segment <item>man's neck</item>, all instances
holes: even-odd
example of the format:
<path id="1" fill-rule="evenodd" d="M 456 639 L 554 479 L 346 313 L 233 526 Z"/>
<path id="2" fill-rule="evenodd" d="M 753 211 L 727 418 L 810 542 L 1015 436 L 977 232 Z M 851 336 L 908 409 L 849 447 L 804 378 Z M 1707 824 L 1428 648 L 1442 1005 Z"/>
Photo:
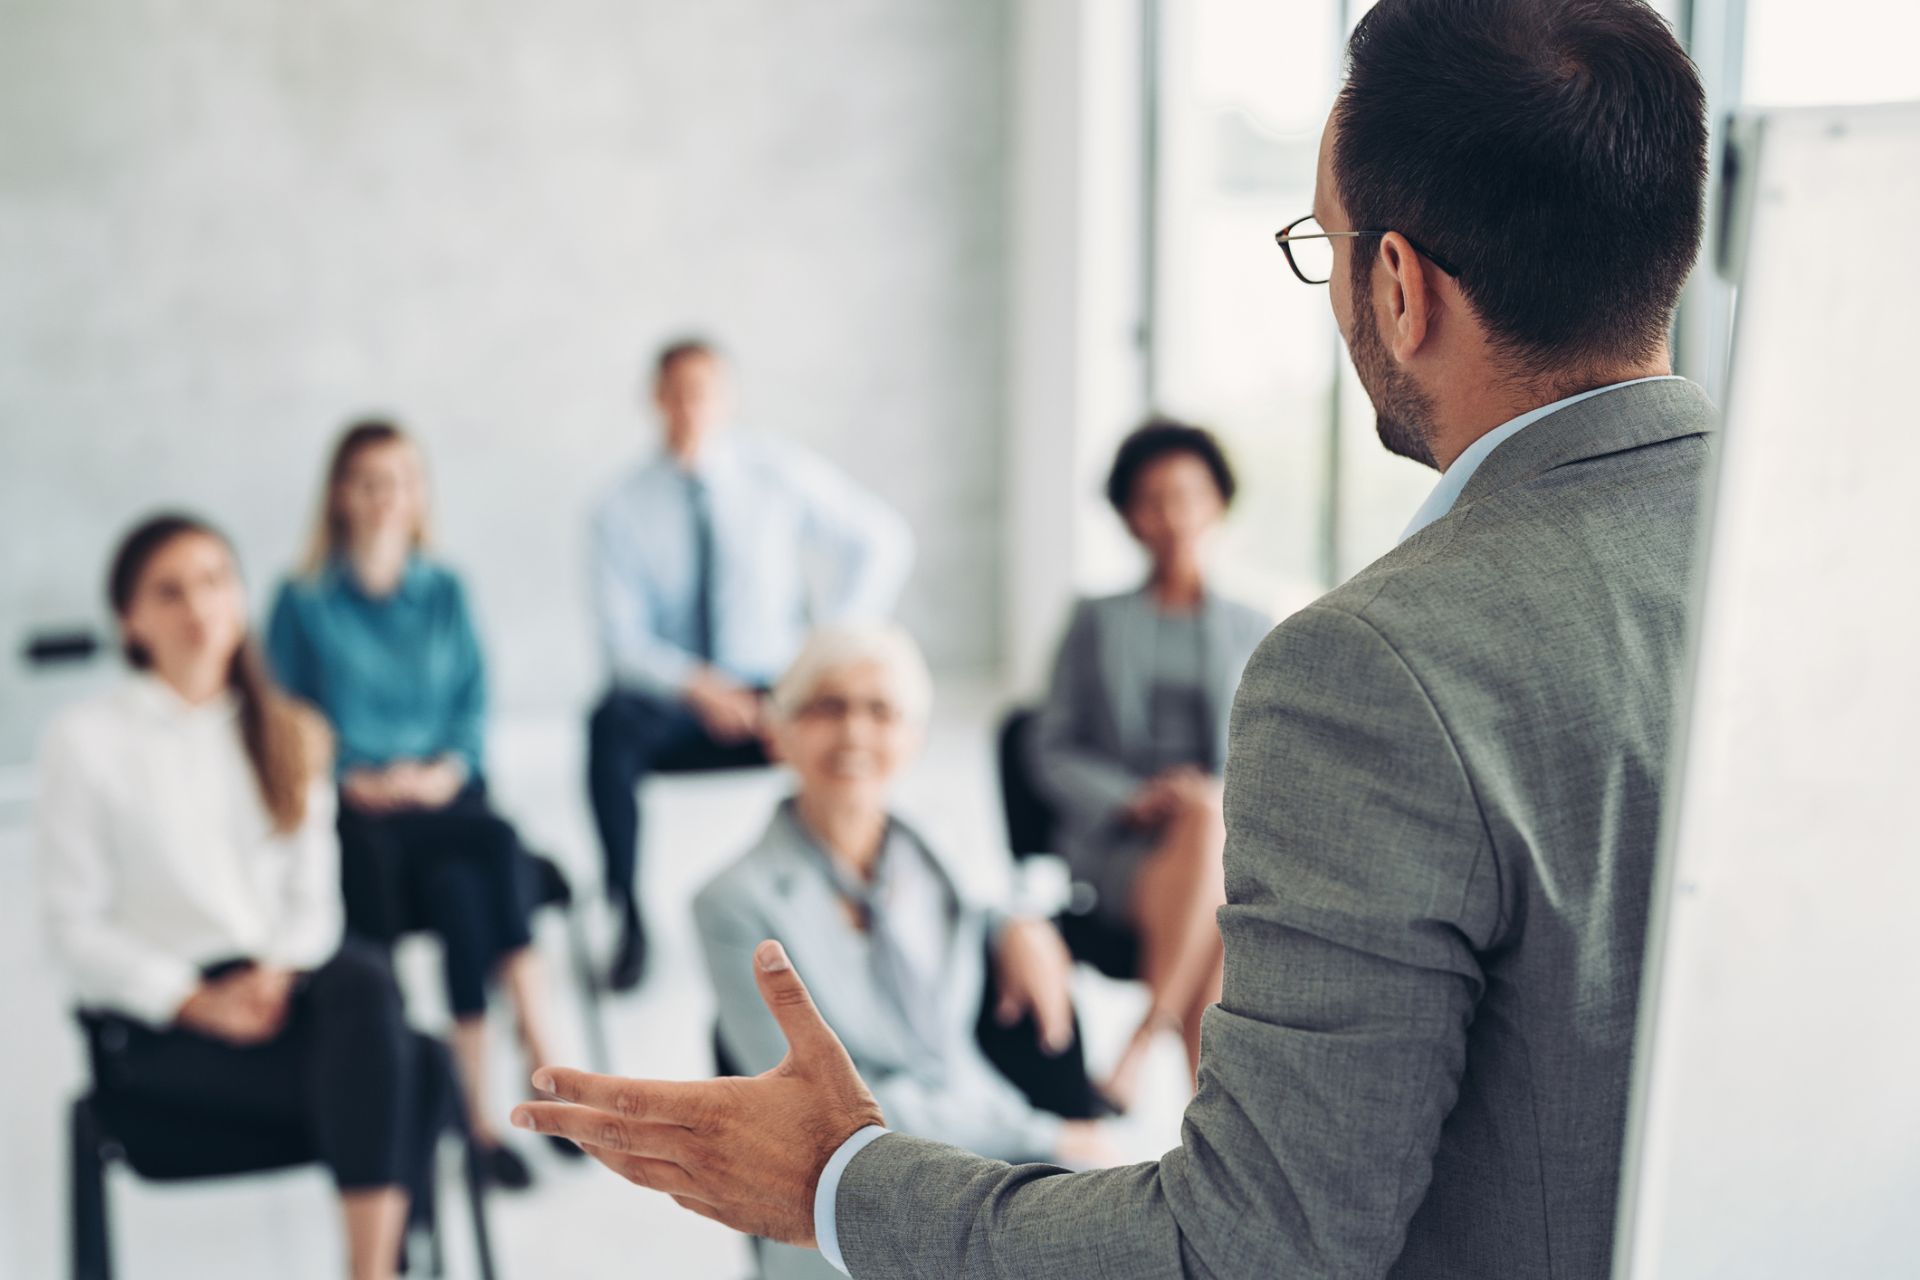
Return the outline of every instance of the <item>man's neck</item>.
<path id="1" fill-rule="evenodd" d="M 1588 371 L 1569 377 L 1546 378 L 1538 377 L 1493 378 L 1465 384 L 1450 406 L 1437 408 L 1435 426 L 1429 442 L 1435 467 L 1444 473 L 1482 436 L 1529 412 L 1586 392 L 1639 379 L 1671 375 L 1670 356 L 1664 347 L 1657 354 L 1641 362 Z"/>

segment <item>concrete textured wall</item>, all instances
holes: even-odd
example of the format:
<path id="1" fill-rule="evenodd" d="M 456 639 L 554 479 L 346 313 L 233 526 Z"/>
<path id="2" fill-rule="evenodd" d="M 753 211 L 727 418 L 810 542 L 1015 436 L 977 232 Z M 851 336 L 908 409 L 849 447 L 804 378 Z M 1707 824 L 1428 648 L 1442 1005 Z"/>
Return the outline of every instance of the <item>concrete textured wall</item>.
<path id="1" fill-rule="evenodd" d="M 942 667 L 983 668 L 998 660 L 1007 12 L 983 0 L 429 0 L 401 5 L 340 0 L 284 5 L 241 0 L 12 0 L 0 13 L 0 604 L 8 654 L 0 672 L 0 761 L 21 759 L 47 704 L 101 675 L 30 677 L 13 656 L 29 627 L 102 618 L 98 585 L 110 541 L 137 513 L 165 503 L 203 510 L 234 532 L 259 593 L 293 556 L 309 520 L 326 443 L 348 415 L 382 409 L 415 426 L 430 455 L 443 549 L 468 574 L 489 631 L 498 703 L 546 713 L 585 701 L 600 681 L 583 588 L 584 511 L 654 430 L 636 401 L 640 360 L 658 340 L 688 327 L 718 335 L 738 359 L 742 420 L 808 442 L 891 495 L 916 527 L 921 556 L 903 613 Z"/>

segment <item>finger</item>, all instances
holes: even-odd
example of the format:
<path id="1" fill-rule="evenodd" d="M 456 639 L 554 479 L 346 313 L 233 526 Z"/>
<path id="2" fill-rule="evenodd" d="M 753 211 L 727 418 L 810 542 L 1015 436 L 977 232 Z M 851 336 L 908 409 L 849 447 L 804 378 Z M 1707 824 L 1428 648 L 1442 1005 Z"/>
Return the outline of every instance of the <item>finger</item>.
<path id="1" fill-rule="evenodd" d="M 515 1127 L 542 1134 L 567 1138 L 589 1149 L 596 1156 L 604 1153 L 661 1160 L 681 1161 L 690 1157 L 689 1132 L 679 1126 L 630 1121 L 609 1113 L 567 1103 L 529 1102 L 515 1107 L 509 1118 Z"/>
<path id="2" fill-rule="evenodd" d="M 591 1154 L 606 1167 L 635 1185 L 673 1196 L 697 1196 L 702 1190 L 684 1167 L 670 1161 L 591 1149 Z"/>
<path id="3" fill-rule="evenodd" d="M 837 1037 L 818 1012 L 807 989 L 779 942 L 767 939 L 755 949 L 755 975 L 763 1000 L 778 1022 L 795 1060 L 805 1062 L 838 1057 L 851 1063 Z"/>
<path id="4" fill-rule="evenodd" d="M 630 1120 L 687 1125 L 699 1111 L 699 1097 L 702 1091 L 711 1091 L 712 1082 L 673 1082 L 635 1079 L 585 1072 L 568 1068 L 547 1066 L 534 1071 L 532 1081 L 534 1088 L 568 1102 Z"/>
<path id="5" fill-rule="evenodd" d="M 996 1003 L 996 1020 L 1000 1026 L 1012 1026 L 1019 1020 L 1021 1012 L 1021 1003 L 1009 993 L 1002 993 Z"/>

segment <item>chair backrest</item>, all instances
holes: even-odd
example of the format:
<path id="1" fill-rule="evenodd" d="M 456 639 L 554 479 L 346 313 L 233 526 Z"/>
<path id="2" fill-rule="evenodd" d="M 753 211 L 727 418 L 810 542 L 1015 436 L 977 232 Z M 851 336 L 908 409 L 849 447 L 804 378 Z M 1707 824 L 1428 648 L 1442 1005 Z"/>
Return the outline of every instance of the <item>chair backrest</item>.
<path id="1" fill-rule="evenodd" d="M 523 842 L 521 846 L 522 856 L 519 865 L 527 901 L 536 908 L 553 906 L 565 909 L 570 908 L 574 899 L 571 883 L 554 859 L 528 848 Z"/>
<path id="2" fill-rule="evenodd" d="M 1000 789 L 1010 851 L 1016 859 L 1023 859 L 1037 854 L 1057 852 L 1054 845 L 1057 822 L 1055 811 L 1035 785 L 1030 772 L 1027 741 L 1038 718 L 1037 710 L 1030 707 L 1017 707 L 1007 713 L 1000 726 L 997 746 Z"/>

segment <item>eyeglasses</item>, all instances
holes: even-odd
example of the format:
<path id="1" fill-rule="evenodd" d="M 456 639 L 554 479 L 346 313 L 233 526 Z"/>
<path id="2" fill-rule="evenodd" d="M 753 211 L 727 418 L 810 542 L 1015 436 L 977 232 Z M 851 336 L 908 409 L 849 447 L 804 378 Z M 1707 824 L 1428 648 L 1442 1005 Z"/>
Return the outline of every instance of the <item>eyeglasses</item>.
<path id="1" fill-rule="evenodd" d="M 1387 230 L 1357 231 L 1324 231 L 1311 214 L 1291 222 L 1275 234 L 1275 240 L 1286 256 L 1290 268 L 1302 282 L 1311 285 L 1325 284 L 1330 280 L 1334 262 L 1333 239 L 1385 235 Z M 1405 237 L 1413 248 L 1450 276 L 1458 276 L 1457 270 L 1445 260 L 1409 237 Z"/>

